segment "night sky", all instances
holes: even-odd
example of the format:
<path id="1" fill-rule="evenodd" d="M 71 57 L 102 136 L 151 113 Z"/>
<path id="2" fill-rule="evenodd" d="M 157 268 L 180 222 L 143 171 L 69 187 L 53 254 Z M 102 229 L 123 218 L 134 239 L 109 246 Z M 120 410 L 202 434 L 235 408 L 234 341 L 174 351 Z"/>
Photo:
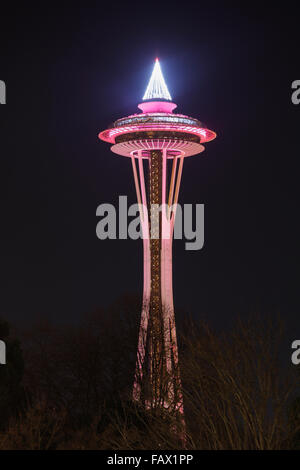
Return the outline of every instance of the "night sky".
<path id="1" fill-rule="evenodd" d="M 127 240 L 98 240 L 96 236 L 96 208 L 101 202 L 117 204 L 119 195 L 127 195 L 130 204 L 136 201 L 130 160 L 110 153 L 109 145 L 98 140 L 98 133 L 115 120 L 136 112 L 149 79 L 155 57 L 159 57 L 164 76 L 178 112 L 198 118 L 218 134 L 217 140 L 207 144 L 204 154 L 185 160 L 180 196 L 180 203 L 205 203 L 205 247 L 199 251 L 185 251 L 183 241 L 174 242 L 174 299 L 176 308 L 205 318 L 220 328 L 232 323 L 238 315 L 242 317 L 254 312 L 284 315 L 293 340 L 300 336 L 299 305 L 299 137 L 300 107 L 291 103 L 291 83 L 300 77 L 299 44 L 299 17 L 293 4 L 286 2 L 268 8 L 261 3 L 248 6 L 221 6 L 216 3 L 196 2 L 137 2 L 107 5 L 100 2 L 64 5 L 53 2 L 36 8 L 27 3 L 7 12 L 1 4 L 0 79 L 7 83 L 7 104 L 0 107 L 0 315 L 14 323 L 23 323 L 38 318 L 70 322 L 86 313 L 111 304 L 124 293 L 142 294 L 142 242 Z"/>

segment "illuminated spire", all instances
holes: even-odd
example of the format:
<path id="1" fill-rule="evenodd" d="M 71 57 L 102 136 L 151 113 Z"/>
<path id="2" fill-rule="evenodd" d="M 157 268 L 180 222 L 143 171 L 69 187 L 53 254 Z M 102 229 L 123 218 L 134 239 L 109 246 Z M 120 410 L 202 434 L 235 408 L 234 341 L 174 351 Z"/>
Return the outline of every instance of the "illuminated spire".
<path id="1" fill-rule="evenodd" d="M 149 100 L 158 98 L 159 99 L 171 100 L 172 99 L 169 92 L 162 73 L 158 59 L 157 57 L 156 59 L 152 74 L 145 93 L 142 100 Z"/>

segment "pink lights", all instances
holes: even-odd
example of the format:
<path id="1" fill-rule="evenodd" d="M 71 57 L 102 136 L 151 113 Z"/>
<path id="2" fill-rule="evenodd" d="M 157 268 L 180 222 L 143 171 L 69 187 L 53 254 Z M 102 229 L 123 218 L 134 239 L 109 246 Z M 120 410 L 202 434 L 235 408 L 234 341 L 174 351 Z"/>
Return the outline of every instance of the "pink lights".
<path id="1" fill-rule="evenodd" d="M 138 107 L 140 109 L 145 113 L 153 113 L 157 112 L 168 113 L 172 113 L 175 108 L 176 110 L 177 106 L 175 103 L 163 101 L 147 101 L 149 102 L 144 102 L 139 104 Z"/>
<path id="2" fill-rule="evenodd" d="M 163 130 L 168 131 L 172 131 L 188 133 L 199 136 L 202 143 L 208 142 L 214 139 L 216 136 L 215 132 L 208 129 L 195 127 L 191 126 L 171 124 L 143 124 L 141 125 L 134 125 L 114 128 L 103 131 L 99 134 L 99 139 L 106 141 L 106 142 L 115 143 L 115 136 L 122 135 L 128 133 L 134 132 L 153 131 L 159 131 Z"/>
<path id="3" fill-rule="evenodd" d="M 150 151 L 156 149 L 163 150 L 163 149 L 167 150 L 167 159 L 172 159 L 179 156 L 183 157 L 187 157 L 199 154 L 204 151 L 204 146 L 195 142 L 188 142 L 183 140 L 171 139 L 149 139 L 145 140 L 141 140 L 118 143 L 111 147 L 111 151 L 119 155 L 130 157 L 137 157 L 137 153 L 139 150 L 139 157 L 143 159 L 150 159 Z"/>

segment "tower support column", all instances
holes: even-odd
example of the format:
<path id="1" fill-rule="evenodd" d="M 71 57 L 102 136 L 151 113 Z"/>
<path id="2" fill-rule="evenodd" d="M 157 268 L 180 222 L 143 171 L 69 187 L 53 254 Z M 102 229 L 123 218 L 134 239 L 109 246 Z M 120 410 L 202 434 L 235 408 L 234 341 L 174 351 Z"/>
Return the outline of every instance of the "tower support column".
<path id="1" fill-rule="evenodd" d="M 175 211 L 170 208 L 178 197 L 183 158 L 180 162 L 178 173 L 176 179 L 177 157 L 173 161 L 168 203 L 166 203 L 167 183 L 167 150 L 151 150 L 148 157 L 149 167 L 149 189 L 148 202 L 146 198 L 143 161 L 141 152 L 137 156 L 139 163 L 139 183 L 137 176 L 135 158 L 132 157 L 133 170 L 135 179 L 138 199 L 142 201 L 140 214 L 143 232 L 144 264 L 144 282 L 143 303 L 138 345 L 138 355 L 137 359 L 133 395 L 134 400 L 145 402 L 146 408 L 155 408 L 162 407 L 170 410 L 183 412 L 182 394 L 178 363 L 178 356 L 173 299 L 172 276 L 172 245 Z"/>

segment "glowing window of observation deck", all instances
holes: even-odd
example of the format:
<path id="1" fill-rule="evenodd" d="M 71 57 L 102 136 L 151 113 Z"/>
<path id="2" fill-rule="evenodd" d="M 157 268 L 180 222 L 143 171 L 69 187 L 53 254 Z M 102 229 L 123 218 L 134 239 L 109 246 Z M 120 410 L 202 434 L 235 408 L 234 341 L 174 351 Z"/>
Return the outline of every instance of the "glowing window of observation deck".
<path id="1" fill-rule="evenodd" d="M 133 131 L 154 130 L 158 130 L 163 129 L 165 130 L 184 131 L 191 133 L 198 134 L 202 135 L 203 137 L 207 137 L 207 133 L 205 129 L 197 127 L 185 126 L 177 126 L 179 125 L 174 126 L 170 125 L 161 126 L 161 127 L 153 125 L 145 125 L 143 126 L 131 126 L 115 128 L 110 130 L 109 133 L 109 137 L 112 137 L 119 134 L 128 133 Z"/>
<path id="2" fill-rule="evenodd" d="M 200 126 L 200 123 L 195 119 L 173 116 L 151 116 L 145 115 L 147 116 L 143 116 L 128 118 L 121 119 L 117 121 L 112 126 L 117 127 L 129 124 L 145 123 L 168 122 L 187 124 L 195 126 Z"/>

